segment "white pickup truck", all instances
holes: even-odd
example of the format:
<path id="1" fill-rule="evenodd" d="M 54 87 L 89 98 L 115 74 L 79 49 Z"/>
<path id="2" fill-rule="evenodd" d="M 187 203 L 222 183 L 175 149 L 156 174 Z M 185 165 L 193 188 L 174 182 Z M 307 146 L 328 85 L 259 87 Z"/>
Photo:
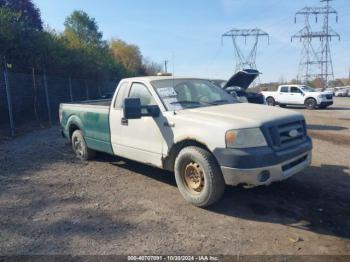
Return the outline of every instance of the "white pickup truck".
<path id="1" fill-rule="evenodd" d="M 314 89 L 308 86 L 302 85 L 280 85 L 277 91 L 274 92 L 270 91 L 262 92 L 266 100 L 267 104 L 271 106 L 279 105 L 284 108 L 287 105 L 305 105 L 307 109 L 325 108 L 333 104 L 333 96 L 328 92 L 318 92 Z"/>
<path id="2" fill-rule="evenodd" d="M 158 167 L 167 170 L 174 171 L 177 185 L 184 198 L 189 202 L 198 206 L 207 206 L 218 200 L 224 192 L 225 184 L 232 185 L 259 186 L 286 179 L 299 172 L 310 165 L 312 142 L 307 133 L 304 116 L 293 111 L 254 104 L 239 103 L 229 94 L 207 80 L 191 78 L 177 78 L 160 76 L 123 79 L 117 88 L 112 100 L 88 101 L 76 104 L 60 104 L 60 119 L 63 135 L 71 141 L 73 149 L 78 158 L 85 160 L 91 159 L 97 150 Z"/>

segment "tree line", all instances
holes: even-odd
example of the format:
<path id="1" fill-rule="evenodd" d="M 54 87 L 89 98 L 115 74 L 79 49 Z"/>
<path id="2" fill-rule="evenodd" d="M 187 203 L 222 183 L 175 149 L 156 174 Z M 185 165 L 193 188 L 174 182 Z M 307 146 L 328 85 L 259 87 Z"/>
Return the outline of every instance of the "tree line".
<path id="1" fill-rule="evenodd" d="M 33 69 L 40 73 L 45 70 L 48 74 L 80 78 L 107 79 L 120 79 L 124 77 L 143 75 L 153 75 L 162 70 L 161 65 L 150 61 L 143 57 L 138 46 L 127 43 L 120 39 L 104 40 L 101 32 L 95 19 L 82 10 L 76 10 L 64 20 L 64 32 L 59 32 L 47 26 L 43 26 L 40 11 L 31 0 L 0 0 L 0 59 L 2 66 L 6 66 L 15 72 L 31 73 Z"/>

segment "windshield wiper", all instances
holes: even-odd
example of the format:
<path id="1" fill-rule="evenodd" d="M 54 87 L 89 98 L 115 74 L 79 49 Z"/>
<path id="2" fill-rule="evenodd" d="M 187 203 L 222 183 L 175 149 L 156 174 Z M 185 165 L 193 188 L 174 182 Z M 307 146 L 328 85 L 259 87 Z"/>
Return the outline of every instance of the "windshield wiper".
<path id="1" fill-rule="evenodd" d="M 185 100 L 182 100 L 178 101 L 174 101 L 170 103 L 171 105 L 178 104 L 186 104 L 194 106 L 199 106 L 202 104 L 200 103 L 195 101 Z"/>
<path id="2" fill-rule="evenodd" d="M 195 101 L 185 100 L 181 100 L 179 101 L 175 101 L 170 103 L 171 105 L 176 104 L 186 104 L 195 106 L 199 106 L 204 104 L 205 105 L 219 105 L 224 103 L 228 103 L 230 101 L 226 100 L 216 100 L 211 102 L 207 102 L 201 101 L 202 102 Z"/>
<path id="3" fill-rule="evenodd" d="M 216 101 L 209 102 L 207 103 L 214 105 L 218 105 L 221 104 L 230 102 L 227 100 L 214 100 Z"/>

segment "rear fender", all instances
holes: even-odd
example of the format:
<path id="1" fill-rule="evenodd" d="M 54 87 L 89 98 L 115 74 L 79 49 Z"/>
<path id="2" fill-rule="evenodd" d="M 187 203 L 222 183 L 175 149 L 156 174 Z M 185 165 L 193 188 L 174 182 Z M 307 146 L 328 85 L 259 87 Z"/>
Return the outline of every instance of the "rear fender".
<path id="1" fill-rule="evenodd" d="M 83 123 L 79 117 L 75 115 L 71 115 L 73 116 L 70 116 L 67 122 L 66 129 L 65 131 L 68 136 L 69 134 L 69 139 L 70 139 L 72 134 L 74 130 L 78 129 L 85 135 L 84 127 Z"/>

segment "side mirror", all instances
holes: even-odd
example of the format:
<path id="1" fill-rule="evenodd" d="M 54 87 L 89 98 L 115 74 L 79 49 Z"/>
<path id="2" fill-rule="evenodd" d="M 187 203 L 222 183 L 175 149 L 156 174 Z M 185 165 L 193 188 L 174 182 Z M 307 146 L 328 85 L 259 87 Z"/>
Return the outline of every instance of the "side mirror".
<path id="1" fill-rule="evenodd" d="M 141 112 L 141 102 L 140 98 L 125 98 L 124 101 L 124 118 L 127 119 L 140 119 L 142 115 Z"/>
<path id="2" fill-rule="evenodd" d="M 143 106 L 142 107 L 140 98 L 125 98 L 124 101 L 124 118 L 127 119 L 140 119 L 141 117 L 145 117 L 149 116 L 154 117 L 158 117 L 160 114 L 160 110 L 158 106 L 159 105 L 147 105 Z"/>

